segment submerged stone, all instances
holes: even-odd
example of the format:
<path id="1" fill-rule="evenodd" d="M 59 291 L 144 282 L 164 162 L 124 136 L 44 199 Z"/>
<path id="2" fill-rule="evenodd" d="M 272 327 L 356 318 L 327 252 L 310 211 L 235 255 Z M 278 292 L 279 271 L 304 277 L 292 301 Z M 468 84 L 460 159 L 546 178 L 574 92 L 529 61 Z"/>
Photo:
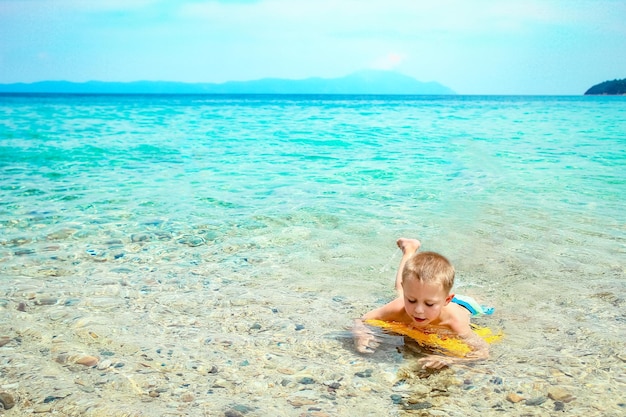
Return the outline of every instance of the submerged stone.
<path id="1" fill-rule="evenodd" d="M 513 403 L 517 403 L 525 399 L 521 396 L 515 393 L 509 393 L 506 398 L 509 402 Z"/>
<path id="2" fill-rule="evenodd" d="M 6 392 L 0 392 L 0 403 L 3 407 L 6 410 L 11 409 L 15 405 L 15 401 L 12 395 Z"/>
<path id="3" fill-rule="evenodd" d="M 186 245 L 191 247 L 195 247 L 200 246 L 206 243 L 205 239 L 203 237 L 190 235 L 185 235 L 177 241 L 178 243 Z"/>
<path id="4" fill-rule="evenodd" d="M 566 403 L 573 401 L 575 398 L 571 393 L 564 389 L 560 387 L 551 387 L 548 391 L 548 397 L 555 401 L 560 401 Z"/>
<path id="5" fill-rule="evenodd" d="M 136 234 L 132 234 L 131 237 L 131 242 L 135 243 L 142 242 L 147 242 L 151 240 L 151 236 L 145 233 L 138 233 Z"/>
<path id="6" fill-rule="evenodd" d="M 99 359 L 93 356 L 86 355 L 79 358 L 74 363 L 90 367 L 97 365 L 99 361 Z"/>
<path id="7" fill-rule="evenodd" d="M 41 306 L 48 305 L 53 305 L 57 304 L 58 300 L 55 298 L 42 298 L 35 301 L 35 305 Z"/>
<path id="8" fill-rule="evenodd" d="M 408 404 L 404 405 L 403 408 L 405 410 L 416 410 L 427 409 L 432 407 L 432 404 L 428 402 L 418 402 L 420 403 Z"/>
<path id="9" fill-rule="evenodd" d="M 532 406 L 537 406 L 542 404 L 548 399 L 545 397 L 537 397 L 530 399 L 526 400 L 525 405 Z"/>
<path id="10" fill-rule="evenodd" d="M 396 404 L 401 404 L 403 400 L 403 398 L 401 395 L 397 394 L 392 394 L 390 397 L 393 403 Z"/>
<path id="11" fill-rule="evenodd" d="M 354 375 L 362 378 L 368 378 L 372 376 L 373 370 L 371 369 L 366 369 L 366 370 L 354 373 L 356 374 Z"/>

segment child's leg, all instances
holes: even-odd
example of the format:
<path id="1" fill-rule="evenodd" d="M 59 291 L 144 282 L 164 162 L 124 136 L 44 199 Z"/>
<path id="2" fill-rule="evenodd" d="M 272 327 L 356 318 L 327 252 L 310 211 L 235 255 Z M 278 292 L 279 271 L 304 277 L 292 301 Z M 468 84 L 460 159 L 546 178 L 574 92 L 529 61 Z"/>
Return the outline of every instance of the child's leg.
<path id="1" fill-rule="evenodd" d="M 402 272 L 407 261 L 420 247 L 422 243 L 418 240 L 414 239 L 401 238 L 396 241 L 398 247 L 402 250 L 402 258 L 399 265 L 396 276 L 395 284 L 395 288 L 399 295 L 402 295 Z"/>

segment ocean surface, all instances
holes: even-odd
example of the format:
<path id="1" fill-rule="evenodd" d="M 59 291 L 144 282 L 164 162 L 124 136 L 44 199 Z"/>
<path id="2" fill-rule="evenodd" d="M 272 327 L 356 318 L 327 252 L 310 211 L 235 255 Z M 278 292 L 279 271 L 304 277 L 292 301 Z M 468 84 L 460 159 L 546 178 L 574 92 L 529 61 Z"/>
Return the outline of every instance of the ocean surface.
<path id="1" fill-rule="evenodd" d="M 0 95 L 0 390 L 15 400 L 6 417 L 52 412 L 62 415 L 121 416 L 427 416 L 556 415 L 619 416 L 626 414 L 626 97 L 368 96 L 188 96 Z M 445 254 L 458 270 L 455 291 L 495 307 L 495 314 L 476 322 L 504 334 L 487 360 L 428 373 L 418 367 L 420 349 L 399 337 L 381 334 L 381 347 L 372 355 L 357 354 L 349 330 L 354 319 L 393 298 L 394 275 L 401 255 L 395 243 L 398 237 L 418 237 L 424 248 Z"/>

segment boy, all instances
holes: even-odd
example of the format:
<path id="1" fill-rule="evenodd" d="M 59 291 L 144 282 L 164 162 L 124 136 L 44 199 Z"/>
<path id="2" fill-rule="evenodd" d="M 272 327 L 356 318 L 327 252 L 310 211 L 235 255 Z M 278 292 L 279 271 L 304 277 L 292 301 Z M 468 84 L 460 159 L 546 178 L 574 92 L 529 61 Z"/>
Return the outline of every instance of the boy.
<path id="1" fill-rule="evenodd" d="M 395 287 L 399 296 L 389 303 L 367 313 L 360 319 L 355 321 L 354 331 L 356 348 L 360 353 L 371 353 L 379 345 L 375 337 L 362 321 L 372 319 L 403 323 L 417 329 L 431 332 L 436 331 L 459 337 L 473 349 L 465 358 L 455 358 L 438 355 L 429 355 L 419 360 L 423 367 L 437 369 L 461 360 L 488 358 L 489 352 L 488 344 L 471 330 L 470 323 L 470 315 L 475 312 L 473 307 L 457 300 L 451 292 L 454 282 L 455 269 L 446 258 L 434 252 L 417 252 L 421 244 L 417 239 L 399 238 L 397 244 L 403 254 L 396 276 Z"/>

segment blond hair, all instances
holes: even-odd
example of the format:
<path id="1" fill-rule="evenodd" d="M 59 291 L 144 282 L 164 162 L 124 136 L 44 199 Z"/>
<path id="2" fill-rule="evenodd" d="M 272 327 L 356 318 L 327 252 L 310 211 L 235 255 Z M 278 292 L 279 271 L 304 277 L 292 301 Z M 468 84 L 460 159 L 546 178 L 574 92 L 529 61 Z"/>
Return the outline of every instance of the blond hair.
<path id="1" fill-rule="evenodd" d="M 427 252 L 419 252 L 412 256 L 406 263 L 403 269 L 402 276 L 402 282 L 413 279 L 426 283 L 440 283 L 445 291 L 449 293 L 454 285 L 455 269 L 446 257 L 434 252 Z"/>

